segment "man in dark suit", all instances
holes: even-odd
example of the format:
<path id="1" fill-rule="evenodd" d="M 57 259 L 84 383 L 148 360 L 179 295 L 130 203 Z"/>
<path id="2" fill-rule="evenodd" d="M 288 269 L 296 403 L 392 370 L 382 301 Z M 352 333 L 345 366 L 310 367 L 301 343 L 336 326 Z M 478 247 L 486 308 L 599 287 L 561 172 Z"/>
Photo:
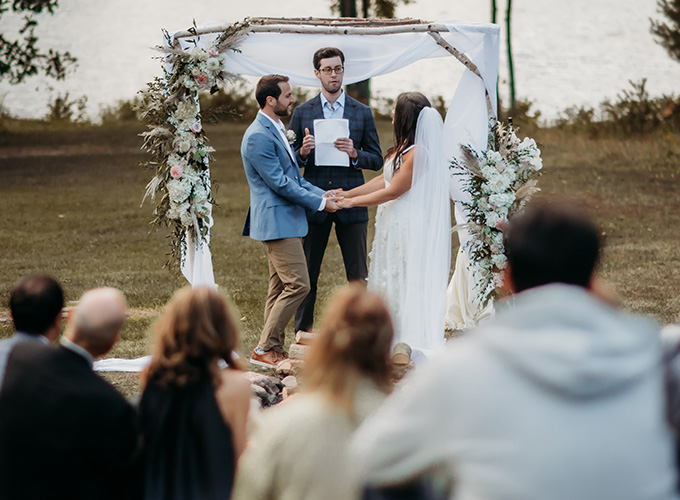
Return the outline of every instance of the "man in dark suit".
<path id="1" fill-rule="evenodd" d="M 322 48 L 315 53 L 313 59 L 315 76 L 320 80 L 322 87 L 321 93 L 295 109 L 289 127 L 295 134 L 294 147 L 300 168 L 304 167 L 304 178 L 313 184 L 327 190 L 348 190 L 363 184 L 364 178 L 361 169 L 379 170 L 383 163 L 378 135 L 370 108 L 347 95 L 342 89 L 345 56 L 338 48 Z M 323 258 L 332 226 L 334 224 L 344 263 L 348 281 L 365 281 L 367 277 L 367 233 L 368 211 L 366 207 L 357 207 L 332 213 L 307 211 L 309 231 L 303 243 L 308 268 L 311 290 L 295 314 L 295 329 L 308 331 L 312 329 L 318 279 Z M 314 119 L 330 119 L 343 118 L 349 121 L 349 138 L 338 139 L 334 144 L 337 149 L 348 154 L 350 161 L 350 167 L 316 165 L 314 151 Z"/>
<path id="2" fill-rule="evenodd" d="M 8 360 L 4 384 L 0 396 L 0 495 L 3 500 L 96 499 L 120 499 L 127 484 L 137 444 L 136 415 L 131 405 L 110 385 L 92 371 L 93 358 L 107 353 L 114 344 L 125 319 L 125 302 L 121 292 L 110 287 L 86 292 L 73 312 L 60 346 L 45 345 L 38 343 L 22 343 L 15 346 Z"/>

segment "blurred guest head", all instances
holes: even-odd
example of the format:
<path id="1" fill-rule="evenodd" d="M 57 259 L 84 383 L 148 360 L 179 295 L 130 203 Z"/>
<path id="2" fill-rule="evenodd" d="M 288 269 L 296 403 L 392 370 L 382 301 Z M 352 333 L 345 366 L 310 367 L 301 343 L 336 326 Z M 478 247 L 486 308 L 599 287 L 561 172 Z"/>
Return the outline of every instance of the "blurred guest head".
<path id="1" fill-rule="evenodd" d="M 565 283 L 590 288 L 600 252 L 600 242 L 597 228 L 590 216 L 579 205 L 563 200 L 537 200 L 530 203 L 525 210 L 510 220 L 504 232 L 504 243 L 506 255 L 508 259 L 509 275 L 513 290 L 517 292 L 551 283 Z"/>
<path id="2" fill-rule="evenodd" d="M 385 392 L 389 391 L 391 378 L 390 350 L 393 338 L 393 328 L 389 312 L 383 300 L 377 295 L 367 290 L 362 284 L 355 283 L 347 286 L 335 293 L 325 311 L 320 327 L 318 336 L 312 344 L 305 366 L 305 386 L 310 391 L 318 390 L 326 392 L 331 401 L 351 411 L 353 398 L 360 377 L 369 378 Z"/>
<path id="3" fill-rule="evenodd" d="M 85 349 L 94 357 L 100 356 L 108 352 L 116 342 L 126 317 L 126 304 L 124 296 L 120 290 L 109 287 L 104 287 L 87 291 L 83 294 L 78 303 L 69 316 L 69 322 L 64 335 L 67 339 Z"/>
<path id="4" fill-rule="evenodd" d="M 43 335 L 52 341 L 58 336 L 61 323 L 61 314 L 64 303 L 64 294 L 60 285 L 52 276 L 41 274 L 36 274 L 27 277 L 20 281 L 11 292 L 9 306 L 16 331 L 31 334 Z"/>
<path id="5" fill-rule="evenodd" d="M 229 367 L 236 368 L 233 352 L 238 342 L 239 334 L 234 315 L 231 308 L 223 297 L 217 290 L 207 287 L 193 288 L 187 287 L 177 291 L 165 308 L 154 328 L 155 342 L 152 352 L 152 361 L 144 376 L 144 382 L 152 380 L 160 385 L 168 387 L 182 387 L 195 384 L 209 375 L 219 386 L 219 359 L 224 360 Z"/>

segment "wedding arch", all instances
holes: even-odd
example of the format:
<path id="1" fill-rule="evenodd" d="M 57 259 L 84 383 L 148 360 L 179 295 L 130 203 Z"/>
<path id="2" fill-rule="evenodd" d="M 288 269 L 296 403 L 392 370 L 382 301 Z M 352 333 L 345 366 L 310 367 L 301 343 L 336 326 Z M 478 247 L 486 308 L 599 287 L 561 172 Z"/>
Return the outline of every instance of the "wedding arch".
<path id="1" fill-rule="evenodd" d="M 276 73 L 287 75 L 293 85 L 318 86 L 311 64 L 313 54 L 319 47 L 334 46 L 344 51 L 347 61 L 343 83 L 349 84 L 393 72 L 424 58 L 454 58 L 466 68 L 452 95 L 445 120 L 446 156 L 451 158 L 460 154 L 460 145 L 467 144 L 479 152 L 487 148 L 489 119 L 497 116 L 496 84 L 498 73 L 499 27 L 493 24 L 452 21 L 428 23 L 412 19 L 388 20 L 384 19 L 248 18 L 240 23 L 203 25 L 165 35 L 163 50 L 166 54 L 163 78 L 158 78 L 142 93 L 144 115 L 151 128 L 145 134 L 145 149 L 153 156 L 149 163 L 155 170 L 155 175 L 147 187 L 146 195 L 158 200 L 155 209 L 155 222 L 169 224 L 172 229 L 173 255 L 180 260 L 183 274 L 192 285 L 215 285 L 209 243 L 209 231 L 212 224 L 212 212 L 209 169 L 211 149 L 200 122 L 200 112 L 197 95 L 200 90 L 216 90 L 218 85 L 237 75 L 261 76 Z M 456 221 L 460 224 L 466 221 L 464 202 L 470 198 L 457 176 L 452 176 L 451 197 L 455 204 Z M 470 237 L 464 229 L 458 232 L 462 247 Z"/>

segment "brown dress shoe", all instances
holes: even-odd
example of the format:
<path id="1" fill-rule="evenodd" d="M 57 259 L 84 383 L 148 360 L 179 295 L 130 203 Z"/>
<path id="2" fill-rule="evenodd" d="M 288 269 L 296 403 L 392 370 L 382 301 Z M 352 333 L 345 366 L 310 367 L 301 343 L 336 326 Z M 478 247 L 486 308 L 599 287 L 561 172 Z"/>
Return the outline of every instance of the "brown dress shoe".
<path id="1" fill-rule="evenodd" d="M 262 367 L 275 369 L 278 362 L 283 359 L 277 351 L 273 350 L 267 351 L 262 354 L 260 354 L 254 349 L 251 355 L 250 363 Z"/>

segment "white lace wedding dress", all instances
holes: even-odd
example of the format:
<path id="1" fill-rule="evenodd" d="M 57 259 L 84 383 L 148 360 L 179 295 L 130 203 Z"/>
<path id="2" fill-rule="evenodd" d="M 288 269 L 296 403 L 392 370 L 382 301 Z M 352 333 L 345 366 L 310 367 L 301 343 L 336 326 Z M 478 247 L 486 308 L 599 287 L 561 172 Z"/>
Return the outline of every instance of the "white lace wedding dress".
<path id="1" fill-rule="evenodd" d="M 448 166 L 440 153 L 440 116 L 431 108 L 425 108 L 419 117 L 415 146 L 412 188 L 396 199 L 378 206 L 375 225 L 375 234 L 370 255 L 368 285 L 369 289 L 381 295 L 385 300 L 391 312 L 395 331 L 395 343 L 404 342 L 414 349 L 427 352 L 444 346 L 444 323 L 451 243 L 450 222 L 450 206 L 448 192 Z M 396 171 L 395 161 L 388 159 L 382 169 L 386 187 L 390 184 Z"/>

